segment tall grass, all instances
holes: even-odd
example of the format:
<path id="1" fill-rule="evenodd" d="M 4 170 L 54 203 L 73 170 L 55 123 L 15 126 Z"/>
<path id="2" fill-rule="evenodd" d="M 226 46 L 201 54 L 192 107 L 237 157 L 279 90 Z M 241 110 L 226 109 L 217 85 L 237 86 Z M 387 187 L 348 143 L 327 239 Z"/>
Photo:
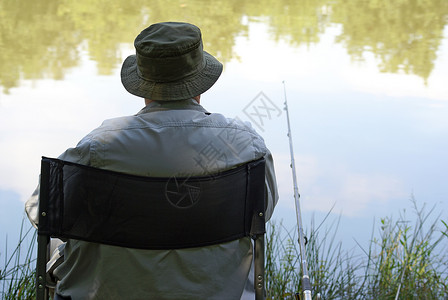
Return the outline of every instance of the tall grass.
<path id="1" fill-rule="evenodd" d="M 409 221 L 405 210 L 395 222 L 391 217 L 381 218 L 378 237 L 372 232 L 368 249 L 363 249 L 360 245 L 358 250 L 344 250 L 342 242 L 335 240 L 340 219 L 329 222 L 329 214 L 317 227 L 313 219 L 307 232 L 308 240 L 306 247 L 306 254 L 312 285 L 312 295 L 320 293 L 323 299 L 438 299 L 448 299 L 448 223 L 440 219 L 440 215 L 434 217 L 434 208 L 426 212 L 425 206 L 419 208 L 413 200 L 413 222 Z M 300 262 L 296 228 L 287 230 L 281 224 L 269 223 L 266 241 L 266 285 L 268 299 L 294 299 L 294 294 L 301 290 Z M 26 230 L 22 222 L 19 243 L 11 255 L 5 255 L 5 267 L 0 271 L 1 299 L 35 299 L 35 250 L 36 232 L 32 227 Z"/>
<path id="2" fill-rule="evenodd" d="M 448 299 L 448 225 L 438 216 L 434 217 L 434 208 L 427 213 L 425 206 L 418 208 L 413 199 L 414 223 L 408 221 L 405 210 L 395 222 L 391 217 L 381 219 L 379 237 L 375 236 L 373 231 L 368 250 L 360 247 L 362 254 L 355 254 L 355 250 L 349 251 L 343 250 L 341 242 L 335 242 L 335 235 L 339 219 L 329 226 L 330 230 L 322 229 L 323 223 L 316 227 L 313 221 L 309 233 L 309 240 L 306 246 L 306 253 L 313 295 L 320 293 L 323 299 Z M 293 294 L 301 290 L 299 252 L 295 238 L 297 234 L 286 231 L 282 233 L 283 226 L 273 223 L 268 228 L 266 255 L 266 274 L 268 299 L 294 299 Z"/>
<path id="3" fill-rule="evenodd" d="M 380 239 L 374 239 L 375 249 L 369 249 L 370 262 L 366 277 L 368 289 L 366 293 L 367 298 L 378 299 L 448 299 L 447 276 L 447 250 L 446 230 L 438 228 L 440 214 L 433 223 L 427 224 L 428 219 L 435 209 L 426 214 L 424 208 L 418 209 L 413 201 L 417 219 L 413 226 L 403 215 L 397 223 L 388 218 L 381 220 L 382 227 Z"/>
<path id="4" fill-rule="evenodd" d="M 30 224 L 23 218 L 20 230 L 18 244 L 10 255 L 7 253 L 7 242 L 6 245 L 4 255 L 5 259 L 3 269 L 0 269 L 0 284 L 1 286 L 0 299 L 9 300 L 28 300 L 35 299 L 35 255 L 37 235 L 37 231 L 30 225 L 25 229 L 25 223 Z"/>

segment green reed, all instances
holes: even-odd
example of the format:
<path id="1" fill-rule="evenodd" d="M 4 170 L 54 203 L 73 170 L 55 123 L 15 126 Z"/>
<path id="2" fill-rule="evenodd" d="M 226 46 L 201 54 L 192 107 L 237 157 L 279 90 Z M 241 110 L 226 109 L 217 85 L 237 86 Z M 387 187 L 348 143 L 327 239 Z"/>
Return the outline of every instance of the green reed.
<path id="1" fill-rule="evenodd" d="M 426 212 L 425 206 L 418 208 L 413 199 L 413 222 L 408 221 L 405 209 L 395 222 L 392 217 L 381 218 L 377 236 L 373 229 L 368 249 L 344 250 L 342 242 L 335 240 L 340 219 L 329 221 L 330 212 L 317 227 L 313 219 L 307 232 L 308 242 L 306 246 L 306 254 L 312 285 L 312 293 L 314 297 L 320 292 L 322 299 L 448 299 L 448 223 L 440 219 L 440 214 L 434 218 L 434 208 Z M 296 228 L 287 231 L 282 225 L 271 222 L 268 226 L 266 241 L 266 286 L 268 299 L 294 299 L 294 294 L 301 290 L 299 253 Z M 36 230 L 31 227 L 26 230 L 22 221 L 19 243 L 12 254 L 5 253 L 4 269 L 0 271 L 1 299 L 35 299 L 35 270 Z"/>
<path id="2" fill-rule="evenodd" d="M 424 205 L 420 210 L 413 200 L 414 210 L 417 218 L 414 225 L 406 219 L 405 215 L 401 215 L 399 220 L 395 222 L 390 218 L 381 219 L 381 233 L 379 238 L 374 238 L 368 254 L 369 262 L 366 272 L 366 284 L 368 288 L 365 292 L 366 297 L 372 299 L 448 299 L 448 290 L 447 283 L 448 277 L 447 250 L 447 228 L 439 228 L 440 215 L 436 217 L 434 222 L 428 224 L 428 219 L 434 212 L 434 207 L 426 214 Z"/>
<path id="3" fill-rule="evenodd" d="M 378 238 L 372 233 L 368 249 L 346 251 L 342 247 L 342 243 L 335 240 L 339 219 L 325 227 L 331 229 L 323 229 L 323 223 L 328 221 L 329 214 L 317 228 L 312 220 L 309 232 L 306 252 L 312 285 L 312 293 L 314 297 L 320 292 L 322 299 L 448 299 L 448 224 L 440 219 L 440 214 L 434 218 L 434 208 L 427 213 L 425 207 L 417 208 L 416 201 L 412 199 L 415 222 L 408 221 L 405 210 L 395 222 L 391 217 L 381 219 Z M 268 226 L 266 256 L 266 283 L 268 299 L 294 299 L 294 294 L 301 290 L 298 244 L 295 240 L 296 234 L 290 231 L 282 232 L 282 225 L 272 223 Z"/>
<path id="4" fill-rule="evenodd" d="M 3 269 L 0 269 L 0 282 L 1 288 L 0 295 L 0 299 L 9 300 L 28 300 L 35 299 L 35 265 L 36 257 L 35 253 L 36 249 L 37 231 L 30 225 L 26 228 L 25 224 L 28 224 L 28 220 L 24 218 L 21 225 L 18 244 L 10 255 L 7 253 L 7 243 L 6 243 Z"/>

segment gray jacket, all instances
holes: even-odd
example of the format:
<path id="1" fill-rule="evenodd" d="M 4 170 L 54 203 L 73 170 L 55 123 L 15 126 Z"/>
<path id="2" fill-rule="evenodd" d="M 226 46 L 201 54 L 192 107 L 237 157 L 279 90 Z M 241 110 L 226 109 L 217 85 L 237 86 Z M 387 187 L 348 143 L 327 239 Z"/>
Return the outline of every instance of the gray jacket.
<path id="1" fill-rule="evenodd" d="M 230 168 L 239 164 L 262 157 L 266 157 L 267 220 L 271 216 L 278 197 L 272 158 L 261 137 L 248 124 L 213 113 L 209 113 L 192 99 L 184 101 L 166 102 L 152 102 L 135 115 L 108 120 L 81 140 L 75 148 L 69 149 L 58 158 L 65 160 L 106 169 L 139 175 L 165 177 L 184 175 L 202 175 Z M 251 292 L 245 288 L 252 261 L 251 241 L 247 237 L 239 240 L 215 246 L 178 250 L 139 250 L 68 240 L 65 246 L 65 261 L 53 271 L 59 280 L 56 291 L 61 295 L 71 296 L 73 300 L 82 299 L 233 299 L 248 298 Z M 38 188 L 26 204 L 26 210 L 32 223 L 37 226 Z"/>

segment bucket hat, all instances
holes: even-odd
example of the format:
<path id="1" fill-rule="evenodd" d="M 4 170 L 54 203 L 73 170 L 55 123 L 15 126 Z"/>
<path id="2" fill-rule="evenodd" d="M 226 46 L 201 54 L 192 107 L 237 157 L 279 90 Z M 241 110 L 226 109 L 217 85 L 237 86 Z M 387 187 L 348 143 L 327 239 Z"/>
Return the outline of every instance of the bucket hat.
<path id="1" fill-rule="evenodd" d="M 204 51 L 200 29 L 196 26 L 188 23 L 172 22 L 164 22 L 151 25 L 142 31 L 136 38 L 134 44 L 137 54 L 128 56 L 123 63 L 121 71 L 121 81 L 127 91 L 134 95 L 148 99 L 160 101 L 171 101 L 188 99 L 204 93 L 217 81 L 222 71 L 222 64 L 210 54 Z"/>

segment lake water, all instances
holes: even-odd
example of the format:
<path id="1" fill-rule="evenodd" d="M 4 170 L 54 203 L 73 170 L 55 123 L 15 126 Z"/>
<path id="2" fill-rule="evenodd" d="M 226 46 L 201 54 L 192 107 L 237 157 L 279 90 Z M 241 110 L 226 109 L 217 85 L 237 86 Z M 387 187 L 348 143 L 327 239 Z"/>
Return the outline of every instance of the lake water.
<path id="1" fill-rule="evenodd" d="M 448 200 L 448 0 L 410 1 L 376 1 L 372 0 L 334 1 L 286 1 L 272 0 L 250 1 L 149 1 L 145 0 L 105 1 L 80 0 L 76 1 L 5 1 L 0 3 L 0 254 L 6 248 L 4 236 L 8 235 L 8 249 L 14 245 L 23 215 L 23 204 L 37 184 L 41 155 L 56 157 L 106 119 L 136 113 L 143 105 L 143 100 L 127 93 L 121 85 L 119 73 L 123 59 L 134 52 L 133 41 L 136 35 L 149 24 L 161 21 L 188 21 L 202 28 L 205 49 L 224 63 L 224 72 L 215 86 L 202 96 L 202 103 L 208 110 L 251 122 L 262 135 L 274 155 L 280 198 L 273 218 L 292 228 L 296 223 L 284 100 L 284 80 L 289 107 L 304 225 L 308 228 L 313 215 L 317 223 L 331 210 L 330 218 L 341 218 L 339 233 L 346 247 L 352 247 L 355 239 L 363 245 L 368 242 L 373 226 L 386 216 L 397 216 L 406 208 L 409 219 L 413 218 L 411 198 L 415 198 L 418 206 L 435 207 L 442 219 L 447 220 Z"/>

